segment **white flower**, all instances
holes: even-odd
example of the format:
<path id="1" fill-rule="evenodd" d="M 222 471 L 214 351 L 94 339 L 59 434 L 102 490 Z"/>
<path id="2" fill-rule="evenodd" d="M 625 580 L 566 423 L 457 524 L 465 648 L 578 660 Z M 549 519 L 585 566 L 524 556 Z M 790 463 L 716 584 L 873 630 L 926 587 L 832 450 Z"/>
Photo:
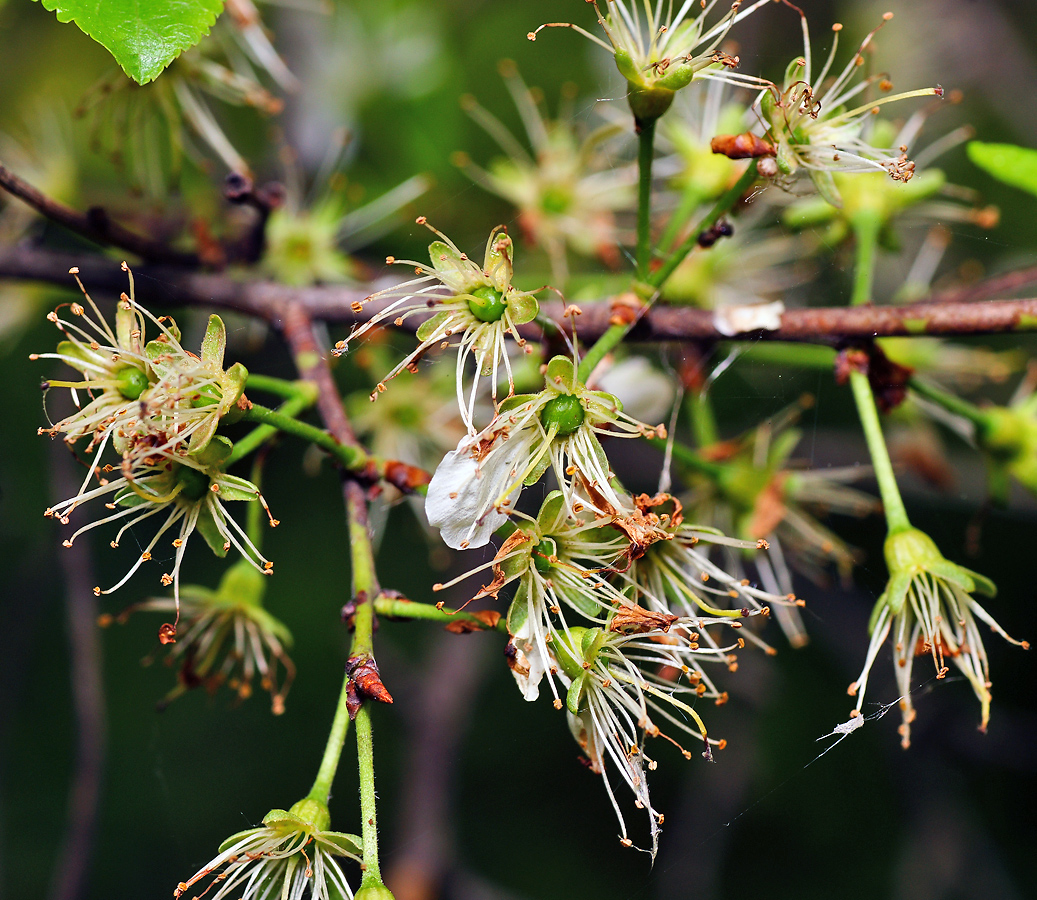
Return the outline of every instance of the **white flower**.
<path id="1" fill-rule="evenodd" d="M 874 147 L 869 140 L 874 114 L 882 105 L 912 97 L 943 96 L 942 87 L 927 88 L 895 94 L 855 106 L 849 104 L 875 83 L 885 92 L 893 87 L 885 76 L 856 78 L 864 60 L 863 53 L 879 28 L 868 34 L 843 70 L 826 82 L 835 58 L 841 25 L 835 24 L 832 47 L 820 72 L 814 73 L 807 19 L 802 15 L 804 54 L 789 65 L 781 89 L 773 85 L 762 93 L 757 103 L 767 128 L 766 136 L 775 145 L 777 170 L 788 176 L 801 168 L 808 171 L 822 197 L 834 206 L 841 206 L 841 196 L 832 177 L 833 171 L 850 172 L 886 171 L 895 180 L 908 181 L 914 173 L 914 164 L 906 157 L 908 128 L 890 147 Z M 892 19 L 892 12 L 883 15 L 883 23 Z"/>
<path id="2" fill-rule="evenodd" d="M 456 390 L 462 417 L 470 433 L 476 433 L 472 420 L 481 377 L 490 376 L 494 400 L 496 396 L 499 369 L 502 363 L 512 385 L 511 368 L 505 346 L 507 334 L 524 346 L 525 341 L 518 336 L 517 327 L 533 320 L 540 309 L 533 291 L 518 291 L 511 283 L 513 272 L 513 244 L 503 225 L 495 228 L 488 238 L 482 268 L 473 262 L 439 231 L 428 226 L 440 239 L 428 246 L 432 267 L 421 263 L 389 257 L 387 262 L 413 265 L 420 277 L 372 295 L 363 301 L 386 300 L 391 301 L 365 323 L 355 328 L 347 341 L 340 341 L 333 352 L 337 355 L 347 352 L 350 342 L 390 319 L 399 327 L 411 316 L 435 313 L 417 329 L 418 347 L 388 373 L 371 396 L 373 400 L 386 389 L 385 383 L 405 369 L 412 369 L 426 352 L 458 335 Z M 477 369 L 467 397 L 463 379 L 469 355 L 473 357 Z M 362 312 L 364 304 L 357 302 L 355 312 Z M 424 216 L 417 223 L 427 225 Z"/>
<path id="3" fill-rule="evenodd" d="M 665 428 L 648 426 L 624 414 L 616 398 L 604 392 L 590 391 L 577 378 L 574 362 L 560 355 L 549 362 L 545 372 L 545 389 L 537 395 L 514 395 L 500 404 L 496 418 L 479 434 L 466 438 L 442 462 L 430 483 L 425 507 L 431 524 L 442 529 L 444 541 L 455 549 L 483 546 L 513 508 L 524 485 L 534 484 L 550 466 L 562 487 L 567 513 L 573 515 L 586 508 L 608 515 L 623 503 L 613 486 L 610 466 L 598 440 L 599 433 L 625 437 L 665 435 Z"/>
<path id="4" fill-rule="evenodd" d="M 613 54 L 617 67 L 628 83 L 628 98 L 636 119 L 646 123 L 660 117 L 671 104 L 676 91 L 687 86 L 696 75 L 739 83 L 758 85 L 760 80 L 736 75 L 727 70 L 737 65 L 738 60 L 719 51 L 720 46 L 732 26 L 772 0 L 759 0 L 741 11 L 741 0 L 731 3 L 727 12 L 710 27 L 705 21 L 718 1 L 684 0 L 680 3 L 646 0 L 605 0 L 606 14 L 601 13 L 597 0 L 589 0 L 593 3 L 598 22 L 606 34 L 607 42 L 576 25 L 565 22 L 546 23 L 527 35 L 532 41 L 544 27 L 569 27 Z"/>
<path id="5" fill-rule="evenodd" d="M 217 437 L 212 440 L 200 458 L 158 450 L 134 465 L 124 458 L 120 477 L 110 481 L 106 476 L 117 470 L 111 466 L 99 466 L 99 458 L 105 447 L 101 444 L 77 495 L 46 510 L 45 515 L 68 525 L 71 512 L 88 501 L 105 498 L 105 508 L 114 512 L 81 526 L 63 545 L 68 548 L 82 534 L 108 523 L 122 523 L 110 546 L 117 548 L 126 531 L 155 516 L 164 517 L 164 521 L 126 574 L 111 589 L 94 588 L 96 595 L 112 593 L 126 583 L 144 562 L 150 561 L 161 537 L 175 527 L 173 566 L 161 579 L 164 586 L 173 585 L 175 606 L 179 612 L 180 569 L 189 538 L 197 529 L 215 554 L 222 557 L 233 547 L 259 572 L 271 575 L 273 563 L 267 560 L 223 506 L 226 501 L 260 501 L 266 509 L 266 503 L 257 487 L 245 479 L 225 474 L 221 469 L 232 449 L 228 439 Z M 162 626 L 159 634 L 164 644 L 176 639 L 175 624 Z M 90 486 L 96 477 L 97 486 Z"/>
<path id="6" fill-rule="evenodd" d="M 946 560 L 930 537 L 916 528 L 889 534 L 884 550 L 891 580 L 877 602 L 870 623 L 871 639 L 862 673 L 847 691 L 857 698 L 855 716 L 861 713 L 871 668 L 881 647 L 892 632 L 894 648 L 894 669 L 899 690 L 902 721 L 899 731 L 904 749 L 910 745 L 910 726 L 916 714 L 911 701 L 913 661 L 917 655 L 931 654 L 938 679 L 943 679 L 949 671 L 946 661 L 950 659 L 969 682 L 981 704 L 980 730 L 986 731 L 991 699 L 988 660 L 976 619 L 985 623 L 1005 640 L 1028 649 L 1028 642 L 1012 639 L 971 595 L 978 592 L 990 597 L 997 593 L 994 583 L 978 573 Z"/>
<path id="7" fill-rule="evenodd" d="M 208 881 L 208 886 L 192 898 L 214 900 L 233 897 L 242 900 L 270 900 L 276 896 L 284 900 L 299 900 L 308 894 L 312 900 L 352 900 L 353 893 L 334 857 L 359 860 L 359 838 L 353 835 L 330 831 L 330 818 L 325 804 L 308 798 L 293 805 L 289 811 L 273 810 L 264 818 L 262 827 L 247 830 L 234 835 L 224 841 L 217 856 L 186 882 L 180 883 L 174 892 L 174 900 L 178 900 L 197 883 Z M 216 893 L 206 897 L 214 887 Z"/>

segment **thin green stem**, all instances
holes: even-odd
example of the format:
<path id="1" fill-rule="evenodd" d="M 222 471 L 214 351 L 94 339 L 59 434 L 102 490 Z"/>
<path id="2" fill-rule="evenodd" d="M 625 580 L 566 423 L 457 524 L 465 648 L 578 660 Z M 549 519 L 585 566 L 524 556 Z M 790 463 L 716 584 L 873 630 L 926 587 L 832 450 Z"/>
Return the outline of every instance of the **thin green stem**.
<path id="1" fill-rule="evenodd" d="M 485 620 L 476 615 L 462 611 L 457 611 L 429 604 L 411 601 L 406 599 L 381 596 L 375 599 L 374 608 L 376 614 L 389 618 L 431 621 L 446 624 L 461 622 L 470 624 L 477 630 L 493 630 L 503 633 L 507 633 L 506 621 L 502 616 L 495 625 L 489 626 Z"/>
<path id="2" fill-rule="evenodd" d="M 339 443 L 332 435 L 317 427 L 298 420 L 280 410 L 276 411 L 254 403 L 252 407 L 243 414 L 241 421 L 250 422 L 268 426 L 319 446 L 327 451 L 349 469 L 359 469 L 372 459 L 359 447 Z M 232 462 L 241 456 L 237 451 L 242 442 L 250 439 L 253 435 L 248 435 L 243 441 L 239 441 L 231 458 Z"/>
<path id="3" fill-rule="evenodd" d="M 255 373 L 249 373 L 246 384 L 246 388 L 287 398 L 295 397 L 300 391 L 311 392 L 313 388 L 311 383 L 302 381 L 293 381 Z"/>
<path id="4" fill-rule="evenodd" d="M 820 345 L 798 344 L 782 342 L 759 341 L 739 346 L 742 351 L 738 360 L 786 366 L 790 367 L 831 371 L 835 362 L 836 352 L 834 348 Z M 729 350 L 734 344 L 721 345 Z"/>
<path id="5" fill-rule="evenodd" d="M 652 256 L 651 239 L 651 215 L 652 165 L 654 157 L 654 142 L 656 119 L 643 124 L 638 136 L 639 144 L 638 160 L 639 180 L 636 258 L 638 277 L 643 280 L 647 279 Z"/>
<path id="6" fill-rule="evenodd" d="M 937 404 L 950 412 L 963 418 L 980 427 L 987 426 L 989 417 L 983 410 L 971 403 L 947 392 L 925 381 L 913 376 L 908 380 L 909 387 L 916 393 Z"/>
<path id="7" fill-rule="evenodd" d="M 676 240 L 681 230 L 686 224 L 700 204 L 704 202 L 703 192 L 699 184 L 691 179 L 683 190 L 678 205 L 671 215 L 658 241 L 658 248 L 664 251 L 670 248 Z"/>
<path id="8" fill-rule="evenodd" d="M 730 211 L 755 181 L 758 175 L 755 162 L 749 165 L 738 181 L 717 200 L 714 206 L 696 225 L 690 232 L 688 236 L 659 269 L 649 275 L 646 280 L 648 284 L 656 288 L 661 287 L 685 258 L 697 245 L 699 235 L 715 225 L 723 215 Z"/>
<path id="9" fill-rule="evenodd" d="M 353 594 L 356 609 L 353 620 L 354 635 L 350 655 L 351 660 L 362 658 L 373 659 L 374 601 L 380 592 L 367 518 L 366 498 L 363 490 L 352 481 L 345 485 L 348 515 Z M 365 698 L 355 716 L 355 728 L 357 740 L 364 872 L 363 882 L 381 884 L 378 854 L 377 816 L 374 778 L 373 739 L 370 707 L 371 701 Z"/>
<path id="10" fill-rule="evenodd" d="M 873 210 L 862 210 L 854 216 L 852 226 L 856 241 L 856 254 L 853 289 L 851 300 L 852 307 L 871 303 L 875 263 L 877 255 L 879 233 L 882 226 L 881 216 Z"/>
<path id="11" fill-rule="evenodd" d="M 660 269 L 641 278 L 648 286 L 658 289 L 669 277 L 680 263 L 696 244 L 698 235 L 712 226 L 733 207 L 757 177 L 756 166 L 752 163 L 738 182 L 720 197 L 715 205 L 692 230 L 688 237 L 663 265 Z M 585 381 L 600 361 L 622 341 L 633 326 L 632 323 L 611 325 L 584 355 L 579 364 L 578 375 L 581 381 Z M 638 244 L 638 273 L 642 273 L 640 252 L 641 246 L 641 206 L 639 207 Z M 648 240 L 647 224 L 645 230 L 645 240 Z M 645 145 L 641 142 L 642 153 Z"/>
<path id="12" fill-rule="evenodd" d="M 276 425 L 264 423 L 236 442 L 228 461 L 228 465 L 238 461 L 258 449 L 275 435 L 279 429 Z M 315 402 L 315 397 L 312 391 L 297 391 L 276 410 L 276 414 L 293 419 Z M 246 421 L 250 421 L 247 414 L 242 418 Z"/>
<path id="13" fill-rule="evenodd" d="M 672 446 L 672 455 L 674 459 L 691 470 L 715 480 L 723 478 L 726 468 L 720 464 L 705 459 L 696 451 L 678 442 L 674 442 Z M 647 438 L 648 443 L 660 450 L 665 451 L 668 443 L 668 439 L 654 438 Z"/>
<path id="14" fill-rule="evenodd" d="M 374 780 L 373 749 L 373 738 L 369 704 L 365 702 L 357 713 L 355 723 L 358 753 L 358 769 L 360 785 L 360 801 L 362 821 L 362 836 L 364 872 L 363 883 L 381 883 L 378 853 L 378 842 L 376 816 L 376 800 Z"/>
<path id="15" fill-rule="evenodd" d="M 712 404 L 707 391 L 694 391 L 689 394 L 686 405 L 692 424 L 692 430 L 696 443 L 700 447 L 705 447 L 716 443 L 720 439 Z"/>
<path id="16" fill-rule="evenodd" d="M 912 528 L 903 501 L 898 486 L 882 430 L 871 386 L 867 375 L 854 369 L 850 374 L 850 383 L 881 495 L 889 533 L 894 534 Z"/>
<path id="17" fill-rule="evenodd" d="M 350 719 L 347 700 L 348 700 L 349 674 L 344 678 L 330 732 L 318 772 L 308 797 L 327 805 L 330 796 L 331 786 L 338 768 L 340 758 L 349 727 Z"/>

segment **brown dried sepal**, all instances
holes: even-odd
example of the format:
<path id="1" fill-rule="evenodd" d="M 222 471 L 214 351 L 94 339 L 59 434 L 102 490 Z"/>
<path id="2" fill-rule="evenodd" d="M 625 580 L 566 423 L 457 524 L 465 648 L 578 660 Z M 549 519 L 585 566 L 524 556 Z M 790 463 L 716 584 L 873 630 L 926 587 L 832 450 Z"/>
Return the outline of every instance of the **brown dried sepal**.
<path id="1" fill-rule="evenodd" d="M 520 545 L 531 540 L 531 535 L 517 528 L 504 542 L 495 557 L 493 566 L 494 578 L 491 583 L 483 587 L 472 599 L 478 599 L 484 597 L 491 597 L 496 599 L 500 591 L 507 581 L 507 576 L 500 564 L 506 558 Z M 489 627 L 494 627 L 495 622 Z"/>
<path id="2" fill-rule="evenodd" d="M 871 343 L 867 349 L 851 348 L 843 351 L 837 356 L 835 364 L 835 376 L 838 383 L 843 384 L 848 380 L 851 371 L 858 371 L 867 375 L 873 391 L 880 412 L 887 413 L 896 408 L 906 398 L 908 382 L 915 370 L 890 360 L 878 345 Z"/>
<path id="3" fill-rule="evenodd" d="M 773 532 L 784 518 L 786 513 L 786 506 L 784 500 L 784 486 L 788 474 L 780 471 L 758 494 L 754 505 L 753 512 L 748 528 L 749 534 L 755 539 L 761 539 Z"/>
<path id="4" fill-rule="evenodd" d="M 623 605 L 616 612 L 609 625 L 609 631 L 627 634 L 635 634 L 656 631 L 666 632 L 680 618 L 672 613 L 654 612 L 635 605 Z"/>
<path id="5" fill-rule="evenodd" d="M 175 624 L 169 623 L 163 623 L 158 630 L 158 638 L 161 644 L 166 645 L 171 644 L 176 642 L 177 630 Z"/>
<path id="6" fill-rule="evenodd" d="M 464 634 L 476 631 L 491 630 L 496 627 L 501 618 L 501 614 L 494 610 L 481 610 L 464 614 L 466 618 L 458 618 L 445 626 L 445 630 L 457 634 Z"/>
<path id="7" fill-rule="evenodd" d="M 719 135 L 712 138 L 710 145 L 713 153 L 724 155 L 731 159 L 756 159 L 776 156 L 776 148 L 769 142 L 750 132 L 737 135 Z"/>
<path id="8" fill-rule="evenodd" d="M 421 487 L 429 483 L 431 476 L 423 469 L 395 460 L 385 462 L 383 479 L 402 493 L 407 494 L 413 493 Z"/>
<path id="9" fill-rule="evenodd" d="M 364 700 L 373 700 L 392 705 L 393 699 L 381 680 L 377 664 L 369 654 L 363 654 L 348 658 L 345 668 L 349 679 L 347 690 L 347 708 L 351 719 L 355 718 Z"/>
<path id="10" fill-rule="evenodd" d="M 634 292 L 626 292 L 614 297 L 611 303 L 609 325 L 615 325 L 628 326 L 634 323 L 640 316 L 644 305 L 642 300 Z"/>

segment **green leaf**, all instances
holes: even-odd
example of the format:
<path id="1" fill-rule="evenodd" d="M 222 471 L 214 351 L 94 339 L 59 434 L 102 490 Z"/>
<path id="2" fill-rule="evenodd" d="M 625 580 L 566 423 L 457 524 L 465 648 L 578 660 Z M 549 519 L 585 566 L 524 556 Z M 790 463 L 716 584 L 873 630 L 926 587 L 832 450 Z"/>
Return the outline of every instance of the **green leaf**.
<path id="1" fill-rule="evenodd" d="M 972 140 L 967 146 L 967 154 L 973 163 L 998 180 L 1037 196 L 1037 149 L 1027 148 L 1009 144 L 987 143 Z"/>
<path id="2" fill-rule="evenodd" d="M 130 78 L 142 85 L 152 81 L 183 51 L 197 44 L 209 31 L 223 8 L 223 0 L 41 0 L 45 8 L 56 13 L 60 23 L 74 22 L 87 34 L 107 49 Z"/>

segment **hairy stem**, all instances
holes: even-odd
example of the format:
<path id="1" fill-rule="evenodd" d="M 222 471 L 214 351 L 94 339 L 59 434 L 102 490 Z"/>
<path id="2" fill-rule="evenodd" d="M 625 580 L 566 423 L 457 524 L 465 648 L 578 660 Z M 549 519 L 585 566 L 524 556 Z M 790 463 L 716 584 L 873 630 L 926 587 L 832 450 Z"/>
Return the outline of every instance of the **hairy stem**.
<path id="1" fill-rule="evenodd" d="M 348 482 L 345 486 L 348 517 L 354 603 L 354 634 L 350 658 L 373 657 L 374 601 L 380 591 L 368 527 L 366 499 L 363 490 L 354 482 Z M 370 702 L 365 700 L 355 715 L 355 727 L 357 740 L 364 874 L 363 883 L 381 883 L 378 852 L 376 797 L 374 779 L 373 742 Z"/>

